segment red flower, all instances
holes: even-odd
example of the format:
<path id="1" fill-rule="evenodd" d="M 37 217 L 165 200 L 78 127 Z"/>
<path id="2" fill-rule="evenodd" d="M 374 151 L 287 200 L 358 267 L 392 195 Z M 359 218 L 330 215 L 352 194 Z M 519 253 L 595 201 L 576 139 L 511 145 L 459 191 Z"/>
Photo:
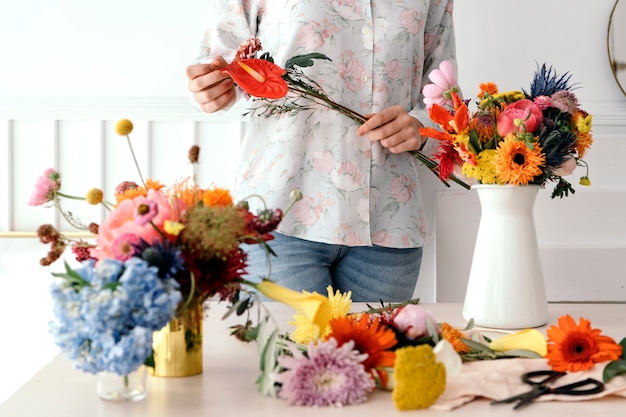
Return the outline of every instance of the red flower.
<path id="1" fill-rule="evenodd" d="M 616 360 L 622 356 L 622 347 L 611 338 L 607 336 L 601 335 L 601 330 L 592 328 L 589 320 L 580 317 L 578 326 L 571 316 L 565 315 L 558 318 L 558 325 L 554 325 L 547 329 L 548 343 L 548 352 L 546 357 L 552 370 L 574 372 L 591 369 L 595 363 Z"/>
<path id="2" fill-rule="evenodd" d="M 255 97 L 273 99 L 283 98 L 288 93 L 288 85 L 286 80 L 281 77 L 287 72 L 282 68 L 264 59 L 251 58 L 247 59 L 237 60 L 221 69 L 230 75 L 237 85 L 250 95 Z"/>

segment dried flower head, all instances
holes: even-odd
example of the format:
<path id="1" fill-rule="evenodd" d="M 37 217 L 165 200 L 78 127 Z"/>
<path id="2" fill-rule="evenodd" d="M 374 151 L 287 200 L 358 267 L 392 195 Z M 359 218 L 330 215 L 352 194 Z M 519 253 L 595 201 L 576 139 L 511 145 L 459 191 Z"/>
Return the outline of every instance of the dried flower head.
<path id="1" fill-rule="evenodd" d="M 126 136 L 130 134 L 133 130 L 133 124 L 130 120 L 126 119 L 121 119 L 116 123 L 115 128 L 115 130 L 118 135 L 122 136 Z"/>
<path id="2" fill-rule="evenodd" d="M 189 162 L 193 164 L 197 163 L 199 158 L 200 148 L 198 145 L 195 145 L 191 146 L 188 152 L 188 156 Z"/>
<path id="3" fill-rule="evenodd" d="M 89 204 L 96 205 L 102 202 L 103 200 L 103 192 L 101 189 L 95 188 L 91 188 L 87 193 L 85 197 L 86 200 Z"/>

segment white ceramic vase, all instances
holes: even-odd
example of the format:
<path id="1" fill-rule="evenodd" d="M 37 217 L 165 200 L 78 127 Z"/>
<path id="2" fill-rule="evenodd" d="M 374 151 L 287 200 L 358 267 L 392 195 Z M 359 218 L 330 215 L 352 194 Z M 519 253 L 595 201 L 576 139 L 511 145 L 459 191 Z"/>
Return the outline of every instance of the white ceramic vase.
<path id="1" fill-rule="evenodd" d="M 548 308 L 541 262 L 539 253 L 534 218 L 534 205 L 538 190 L 543 187 L 536 185 L 518 186 L 510 185 L 476 185 L 471 187 L 477 191 L 482 210 L 462 315 L 465 320 L 473 319 L 476 325 L 504 329 L 519 329 L 537 327 L 548 322 Z"/>

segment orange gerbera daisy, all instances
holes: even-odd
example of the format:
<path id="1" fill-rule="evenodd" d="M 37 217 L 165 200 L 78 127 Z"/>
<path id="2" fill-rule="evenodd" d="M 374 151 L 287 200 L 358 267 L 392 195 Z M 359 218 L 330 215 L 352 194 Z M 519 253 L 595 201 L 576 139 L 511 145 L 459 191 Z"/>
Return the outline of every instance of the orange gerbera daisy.
<path id="1" fill-rule="evenodd" d="M 158 181 L 150 179 L 146 179 L 145 189 L 144 187 L 130 187 L 125 189 L 122 193 L 116 194 L 116 200 L 118 204 L 122 201 L 129 199 L 133 199 L 138 196 L 147 196 L 147 190 L 152 189 L 158 191 L 160 190 L 165 186 Z"/>
<path id="2" fill-rule="evenodd" d="M 573 372 L 591 369 L 595 363 L 616 360 L 622 356 L 622 347 L 611 338 L 600 334 L 601 329 L 592 329 L 589 320 L 580 317 L 578 326 L 570 314 L 558 318 L 558 325 L 554 325 L 547 329 L 548 351 L 546 357 L 553 370 L 564 372 Z"/>
<path id="3" fill-rule="evenodd" d="M 503 183 L 518 185 L 525 185 L 531 183 L 535 177 L 542 174 L 541 166 L 545 163 L 545 157 L 538 143 L 534 143 L 534 149 L 529 149 L 523 140 L 519 140 L 512 134 L 508 134 L 498 146 L 494 162 L 496 173 L 502 184 Z"/>
<path id="4" fill-rule="evenodd" d="M 457 353 L 463 353 L 470 352 L 471 348 L 461 341 L 460 338 L 463 338 L 465 335 L 459 330 L 446 323 L 441 324 L 441 336 L 451 344 L 454 348 Z"/>
<path id="5" fill-rule="evenodd" d="M 339 347 L 348 341 L 354 341 L 355 345 L 354 348 L 362 353 L 367 353 L 368 357 L 363 363 L 366 370 L 370 370 L 374 368 L 389 367 L 393 367 L 395 360 L 395 353 L 389 349 L 393 348 L 397 344 L 397 340 L 394 331 L 384 326 L 378 317 L 372 316 L 368 314 L 362 314 L 358 317 L 354 315 L 332 319 L 329 323 L 332 330 L 328 337 L 336 338 Z"/>

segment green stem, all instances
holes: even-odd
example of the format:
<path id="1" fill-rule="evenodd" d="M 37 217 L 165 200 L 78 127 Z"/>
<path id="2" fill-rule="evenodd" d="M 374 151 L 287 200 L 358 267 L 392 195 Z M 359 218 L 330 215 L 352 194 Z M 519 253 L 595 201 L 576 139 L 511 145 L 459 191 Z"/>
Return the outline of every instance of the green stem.
<path id="1" fill-rule="evenodd" d="M 69 199 L 85 201 L 86 199 L 85 197 L 81 197 L 68 195 L 57 191 L 55 194 L 58 196 Z"/>
<path id="2" fill-rule="evenodd" d="M 305 96 L 314 101 L 318 100 L 324 103 L 332 109 L 337 111 L 343 114 L 359 124 L 365 123 L 368 119 L 363 115 L 358 113 L 353 110 L 333 101 L 329 97 L 311 91 L 305 90 L 290 86 L 290 90 L 297 93 L 301 96 Z M 415 157 L 426 166 L 447 186 L 451 186 L 444 180 L 439 177 L 439 173 L 438 164 L 419 151 L 410 151 L 409 153 Z M 449 178 L 456 183 L 469 190 L 472 187 L 453 174 Z"/>
<path id="3" fill-rule="evenodd" d="M 128 145 L 135 165 L 138 171 L 139 176 L 145 189 L 147 189 L 146 184 L 144 180 L 137 160 L 135 155 L 129 135 L 126 135 Z"/>

